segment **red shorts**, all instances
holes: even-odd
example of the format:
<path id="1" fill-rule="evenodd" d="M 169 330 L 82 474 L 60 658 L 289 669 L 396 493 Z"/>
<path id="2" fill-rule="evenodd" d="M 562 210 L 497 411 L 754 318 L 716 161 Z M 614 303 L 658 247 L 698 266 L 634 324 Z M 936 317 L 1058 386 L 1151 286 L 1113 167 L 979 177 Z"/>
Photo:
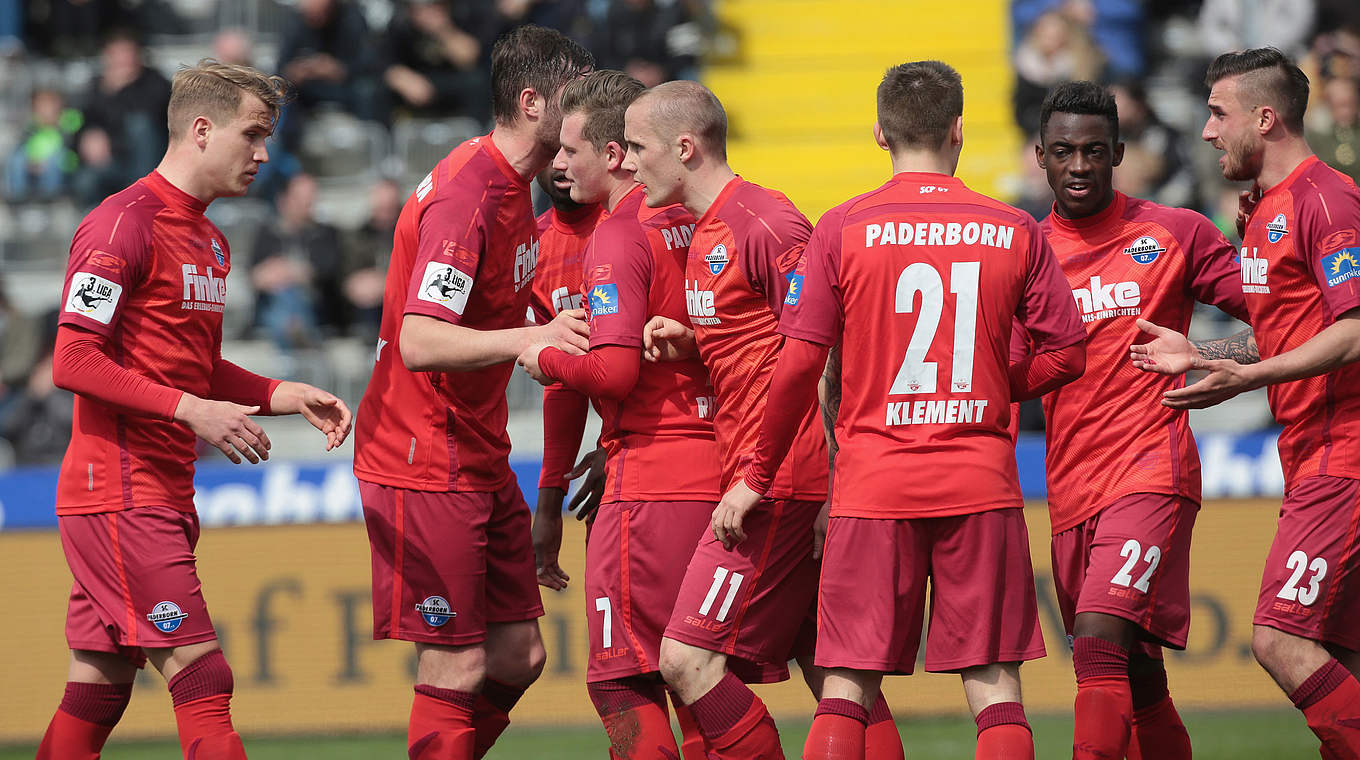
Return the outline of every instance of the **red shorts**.
<path id="1" fill-rule="evenodd" d="M 1360 650 L 1360 480 L 1328 476 L 1316 476 L 1303 479 L 1285 494 L 1276 535 L 1268 555 L 1253 622 L 1320 642 L 1335 644 L 1350 650 Z"/>
<path id="2" fill-rule="evenodd" d="M 1177 649 L 1185 649 L 1190 619 L 1189 578 L 1191 536 L 1199 505 L 1181 496 L 1151 493 L 1137 493 L 1120 498 L 1085 521 L 1052 537 L 1051 551 L 1055 589 L 1066 633 L 1071 636 L 1076 613 L 1098 612 L 1126 619 L 1141 627 L 1149 641 Z"/>
<path id="3" fill-rule="evenodd" d="M 143 648 L 170 648 L 208 641 L 217 638 L 202 595 L 193 552 L 200 534 L 197 514 L 159 506 L 96 514 L 58 516 L 58 524 L 64 552 L 75 580 L 69 601 L 65 632 L 70 649 L 122 653 L 140 667 L 146 662 Z"/>
<path id="4" fill-rule="evenodd" d="M 787 659 L 811 651 L 814 638 L 799 633 L 816 631 L 803 623 L 811 621 L 816 599 L 818 564 L 811 559 L 813 525 L 824 502 L 762 499 L 742 522 L 747 538 L 729 551 L 707 530 L 690 560 L 665 636 L 692 646 L 728 655 L 728 668 L 748 683 L 778 682 L 788 678 Z"/>
<path id="5" fill-rule="evenodd" d="M 701 535 L 709 529 L 714 502 L 679 501 L 651 502 L 613 502 L 600 505 L 586 548 L 586 569 L 584 585 L 589 653 L 586 677 L 588 683 L 657 672 L 660 643 L 689 560 Z"/>
<path id="6" fill-rule="evenodd" d="M 375 639 L 391 639 L 454 646 L 484 642 L 487 624 L 533 620 L 543 615 L 530 532 L 531 515 L 514 480 L 496 492 L 424 492 L 359 481 L 371 550 Z"/>
<path id="7" fill-rule="evenodd" d="M 930 616 L 924 669 L 931 672 L 951 672 L 982 665 L 1037 659 L 1045 654 L 1037 612 L 1037 601 L 1023 512 L 1021 508 L 1005 508 L 966 515 L 913 519 L 830 518 L 821 572 L 816 665 L 905 674 L 913 672 L 921 636 L 928 579 L 930 587 Z"/>

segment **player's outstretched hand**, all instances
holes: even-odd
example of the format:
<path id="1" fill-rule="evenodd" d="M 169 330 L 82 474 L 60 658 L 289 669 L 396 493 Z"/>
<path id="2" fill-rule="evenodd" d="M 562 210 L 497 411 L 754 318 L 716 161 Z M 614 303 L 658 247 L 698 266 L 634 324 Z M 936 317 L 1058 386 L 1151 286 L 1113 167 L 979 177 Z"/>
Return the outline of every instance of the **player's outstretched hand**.
<path id="1" fill-rule="evenodd" d="M 568 505 L 568 511 L 574 512 L 577 520 L 592 520 L 601 502 L 605 484 L 605 466 L 606 456 L 603 448 L 598 448 L 587 453 L 567 475 L 568 480 L 573 480 L 584 475 L 584 479 Z"/>
<path id="2" fill-rule="evenodd" d="M 811 557 L 814 561 L 822 558 L 826 534 L 829 522 L 829 513 L 830 501 L 829 498 L 820 511 L 814 523 L 813 530 L 813 547 Z"/>
<path id="3" fill-rule="evenodd" d="M 184 423 L 199 437 L 218 449 L 234 463 L 240 464 L 242 457 L 252 463 L 267 460 L 271 443 L 261 427 L 248 416 L 259 412 L 259 406 L 245 406 L 231 402 L 203 399 L 185 392 L 181 397 L 174 414 L 175 421 Z"/>
<path id="4" fill-rule="evenodd" d="M 549 487 L 539 489 L 537 506 L 532 524 L 531 535 L 535 556 L 538 585 L 560 591 L 566 589 L 570 578 L 557 563 L 562 539 L 562 506 L 565 496 L 565 490 L 558 488 Z"/>
<path id="5" fill-rule="evenodd" d="M 1150 342 L 1130 345 L 1130 360 L 1136 368 L 1145 371 L 1171 375 L 1180 375 L 1192 369 L 1205 369 L 1204 360 L 1189 340 L 1178 332 L 1139 318 L 1136 323 L 1143 332 L 1154 337 Z"/>
<path id="6" fill-rule="evenodd" d="M 277 414 L 299 414 L 327 437 L 326 451 L 331 451 L 342 444 L 352 429 L 353 414 L 342 399 L 326 391 L 304 383 L 285 381 L 278 385 L 271 399 L 271 410 Z"/>
<path id="7" fill-rule="evenodd" d="M 534 343 L 524 350 L 517 359 L 517 363 L 536 381 L 545 386 L 551 385 L 556 381 L 543 372 L 539 364 L 539 354 L 549 345 L 544 343 Z"/>
<path id="8" fill-rule="evenodd" d="M 1210 407 L 1260 385 L 1253 380 L 1251 365 L 1243 365 L 1231 359 L 1201 360 L 1194 369 L 1208 370 L 1208 374 L 1202 380 L 1183 388 L 1170 390 L 1163 394 L 1163 405 L 1177 409 L 1196 409 Z"/>
<path id="9" fill-rule="evenodd" d="M 653 316 L 643 328 L 644 358 L 651 362 L 680 360 L 697 356 L 697 346 L 693 331 L 677 321 L 663 316 Z"/>
<path id="10" fill-rule="evenodd" d="M 712 519 L 712 527 L 715 538 L 722 543 L 725 549 L 730 549 L 747 538 L 742 523 L 747 513 L 759 502 L 760 496 L 746 484 L 744 479 L 738 479 L 736 483 L 724 496 L 714 511 Z"/>
<path id="11" fill-rule="evenodd" d="M 539 328 L 542 332 L 534 342 L 553 346 L 571 355 L 581 355 L 589 351 L 589 326 L 586 320 L 586 313 L 582 308 L 564 310 L 558 313 L 551 322 Z"/>
<path id="12" fill-rule="evenodd" d="M 1259 185 L 1253 184 L 1252 189 L 1239 192 L 1239 206 L 1236 218 L 1236 228 L 1240 239 L 1244 237 L 1248 219 L 1264 193 Z"/>

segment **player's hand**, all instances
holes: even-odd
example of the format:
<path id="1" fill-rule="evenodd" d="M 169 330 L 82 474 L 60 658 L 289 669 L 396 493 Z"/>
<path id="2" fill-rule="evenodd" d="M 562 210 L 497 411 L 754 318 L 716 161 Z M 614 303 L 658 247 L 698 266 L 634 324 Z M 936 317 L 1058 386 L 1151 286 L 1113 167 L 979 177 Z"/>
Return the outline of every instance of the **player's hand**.
<path id="1" fill-rule="evenodd" d="M 1254 184 L 1250 190 L 1242 191 L 1239 195 L 1239 206 L 1236 218 L 1236 228 L 1240 239 L 1244 237 L 1248 219 L 1264 193 L 1259 185 Z"/>
<path id="2" fill-rule="evenodd" d="M 229 402 L 203 399 L 185 392 L 181 397 L 174 414 L 175 421 L 184 423 L 198 436 L 221 451 L 234 463 L 240 464 L 242 456 L 253 464 L 267 459 L 271 443 L 261 427 L 248 416 L 259 412 L 259 406 L 245 406 Z"/>
<path id="3" fill-rule="evenodd" d="M 813 547 L 811 557 L 814 561 L 822 558 L 826 534 L 829 522 L 829 513 L 830 501 L 829 498 L 820 511 L 814 523 L 813 530 Z"/>
<path id="4" fill-rule="evenodd" d="M 286 381 L 278 385 L 271 399 L 271 409 L 277 414 L 300 414 L 317 429 L 325 435 L 327 440 L 326 450 L 331 451 L 342 444 L 352 429 L 353 414 L 342 399 L 326 391 L 303 383 Z"/>
<path id="5" fill-rule="evenodd" d="M 537 507 L 532 524 L 531 533 L 535 556 L 538 585 L 560 591 L 567 587 L 569 577 L 557 563 L 562 539 L 562 505 L 565 498 L 565 492 L 562 488 L 539 488 Z"/>
<path id="6" fill-rule="evenodd" d="M 1150 342 L 1130 345 L 1130 359 L 1134 366 L 1140 370 L 1170 375 L 1180 375 L 1192 369 L 1205 369 L 1204 360 L 1191 342 L 1179 332 L 1163 327 L 1139 318 L 1135 323 L 1144 333 L 1154 336 Z"/>
<path id="7" fill-rule="evenodd" d="M 644 359 L 652 362 L 681 360 L 697 356 L 697 346 L 693 331 L 677 321 L 663 316 L 653 316 L 643 328 Z"/>
<path id="8" fill-rule="evenodd" d="M 558 313 L 551 322 L 536 329 L 540 331 L 534 342 L 553 346 L 571 355 L 584 355 L 589 349 L 589 325 L 586 320 L 586 313 L 582 308 L 564 310 Z"/>
<path id="9" fill-rule="evenodd" d="M 746 538 L 742 523 L 746 515 L 759 501 L 762 496 L 747 486 L 744 479 L 738 479 L 737 483 L 726 493 L 714 511 L 712 518 L 712 527 L 715 538 L 722 543 L 725 549 L 731 549 Z"/>
<path id="10" fill-rule="evenodd" d="M 1212 406 L 1261 385 L 1255 381 L 1252 368 L 1257 365 L 1243 365 L 1231 359 L 1202 360 L 1196 369 L 1208 370 L 1208 374 L 1197 382 L 1186 387 L 1163 392 L 1162 405 L 1177 409 L 1197 409 Z"/>
<path id="11" fill-rule="evenodd" d="M 573 480 L 584 475 L 584 479 L 568 505 L 568 511 L 574 512 L 577 520 L 592 520 L 601 502 L 605 484 L 605 466 L 606 456 L 603 448 L 597 448 L 584 455 L 574 468 L 568 473 L 567 478 Z"/>
<path id="12" fill-rule="evenodd" d="M 556 380 L 544 373 L 539 364 L 539 354 L 549 346 L 543 343 L 535 343 L 524 350 L 517 359 L 517 363 L 536 381 L 545 386 L 552 385 Z"/>

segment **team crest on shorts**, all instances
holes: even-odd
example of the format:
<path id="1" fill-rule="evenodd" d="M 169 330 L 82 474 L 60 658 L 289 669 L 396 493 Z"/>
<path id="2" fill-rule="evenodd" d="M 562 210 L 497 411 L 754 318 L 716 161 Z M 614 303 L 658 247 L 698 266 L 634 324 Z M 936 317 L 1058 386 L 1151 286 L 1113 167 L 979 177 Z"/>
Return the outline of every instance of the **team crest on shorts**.
<path id="1" fill-rule="evenodd" d="M 422 603 L 415 605 L 415 609 L 420 613 L 427 624 L 433 627 L 441 627 L 458 613 L 453 612 L 447 600 L 441 596 L 434 595 L 426 598 Z"/>
<path id="2" fill-rule="evenodd" d="M 181 625 L 183 620 L 188 617 L 188 613 L 184 612 L 177 604 L 171 601 L 161 601 L 155 605 L 150 613 L 146 615 L 147 619 L 160 631 L 164 633 L 174 633 Z"/>
<path id="3" fill-rule="evenodd" d="M 718 243 L 705 258 L 708 267 L 711 274 L 716 275 L 720 274 L 723 270 L 728 262 L 727 250 L 724 244 Z"/>
<path id="4" fill-rule="evenodd" d="M 1135 262 L 1146 265 L 1155 261 L 1166 249 L 1160 245 L 1154 237 L 1148 236 L 1141 236 L 1132 245 L 1124 249 L 1124 253 L 1130 255 Z"/>
<path id="5" fill-rule="evenodd" d="M 221 246 L 215 238 L 210 238 L 211 250 L 213 251 L 216 261 L 219 266 L 225 266 L 226 264 L 225 254 Z"/>
<path id="6" fill-rule="evenodd" d="M 1266 224 L 1268 241 L 1272 243 L 1277 243 L 1288 233 L 1286 216 L 1282 213 L 1278 213 L 1272 221 Z"/>

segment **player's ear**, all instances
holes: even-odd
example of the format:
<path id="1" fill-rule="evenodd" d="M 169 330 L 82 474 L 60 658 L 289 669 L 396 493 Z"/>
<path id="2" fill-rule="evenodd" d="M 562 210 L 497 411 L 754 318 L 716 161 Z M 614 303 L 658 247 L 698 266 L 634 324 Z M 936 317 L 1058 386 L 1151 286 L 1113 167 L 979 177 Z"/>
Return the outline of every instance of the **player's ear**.
<path id="1" fill-rule="evenodd" d="M 880 123 L 876 120 L 873 126 L 873 134 L 877 145 L 882 149 L 886 151 L 891 151 L 891 149 L 882 130 Z"/>
<path id="2" fill-rule="evenodd" d="M 197 116 L 191 124 L 190 129 L 191 137 L 196 145 L 200 150 L 206 148 L 208 137 L 212 129 L 212 122 L 205 116 Z"/>
<path id="3" fill-rule="evenodd" d="M 694 137 L 688 134 L 682 134 L 677 137 L 678 158 L 683 163 L 690 161 L 695 155 L 696 149 L 696 145 Z"/>
<path id="4" fill-rule="evenodd" d="M 533 87 L 526 87 L 519 92 L 518 104 L 521 115 L 530 118 L 538 118 L 543 113 L 543 106 L 547 103 Z"/>
<path id="5" fill-rule="evenodd" d="M 1036 163 L 1038 168 L 1046 170 L 1045 155 L 1045 151 L 1041 140 L 1034 144 L 1034 151 Z"/>
<path id="6" fill-rule="evenodd" d="M 1121 141 L 1115 144 L 1112 154 L 1112 167 L 1118 167 L 1122 162 L 1125 151 L 1125 143 Z"/>
<path id="7" fill-rule="evenodd" d="M 951 127 L 949 135 L 950 143 L 950 147 L 957 147 L 962 145 L 963 139 L 962 116 L 958 116 L 954 121 Z"/>
<path id="8" fill-rule="evenodd" d="M 627 151 L 617 141 L 610 141 L 606 146 L 608 170 L 612 172 L 620 169 Z"/>
<path id="9" fill-rule="evenodd" d="M 1279 121 L 1279 114 L 1273 106 L 1266 105 L 1262 105 L 1257 108 L 1258 116 L 1258 131 L 1263 135 L 1269 133 Z"/>

